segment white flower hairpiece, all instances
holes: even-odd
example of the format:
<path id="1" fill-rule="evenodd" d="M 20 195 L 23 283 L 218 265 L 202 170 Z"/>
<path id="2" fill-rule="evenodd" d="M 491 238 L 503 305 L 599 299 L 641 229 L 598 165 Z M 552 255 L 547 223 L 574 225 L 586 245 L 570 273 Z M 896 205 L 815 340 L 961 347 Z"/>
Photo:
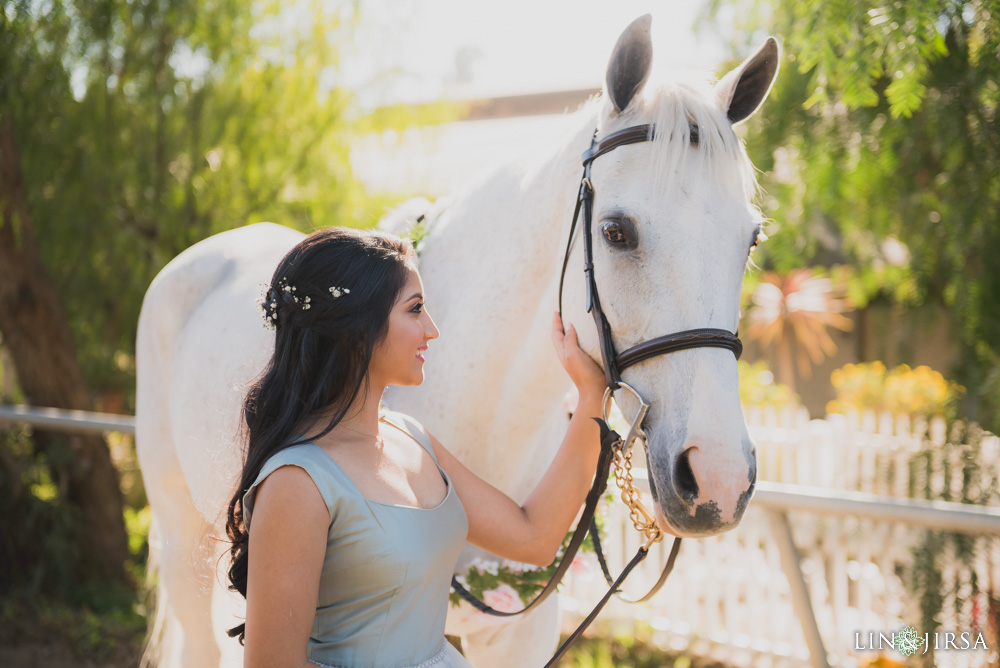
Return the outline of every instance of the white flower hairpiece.
<path id="1" fill-rule="evenodd" d="M 287 278 L 284 276 L 279 284 L 284 292 L 291 294 L 293 302 L 301 305 L 302 310 L 307 310 L 312 307 L 310 306 L 311 299 L 307 296 L 301 299 L 297 295 L 297 288 L 287 283 Z"/>
<path id="2" fill-rule="evenodd" d="M 261 283 L 262 293 L 257 309 L 263 316 L 264 320 L 263 327 L 274 330 L 278 319 L 277 302 L 278 291 L 290 294 L 294 303 L 301 305 L 301 310 L 307 310 L 311 308 L 311 298 L 307 296 L 299 298 L 296 287 L 289 284 L 286 277 L 282 277 L 277 288 L 265 283 Z M 335 299 L 350 293 L 350 288 L 330 287 L 329 291 Z M 274 296 L 268 301 L 273 292 Z"/>
<path id="3" fill-rule="evenodd" d="M 272 299 L 268 305 L 268 299 L 273 287 L 266 283 L 261 283 L 262 291 L 260 300 L 259 300 L 257 309 L 262 315 L 264 319 L 263 325 L 265 328 L 273 330 L 277 322 L 277 305 L 276 300 Z"/>

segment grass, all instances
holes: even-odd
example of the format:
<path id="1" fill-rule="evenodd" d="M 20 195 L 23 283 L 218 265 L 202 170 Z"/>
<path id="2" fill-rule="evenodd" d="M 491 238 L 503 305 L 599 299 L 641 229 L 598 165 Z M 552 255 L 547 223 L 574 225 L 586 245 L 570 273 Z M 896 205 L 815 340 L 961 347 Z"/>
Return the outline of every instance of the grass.
<path id="1" fill-rule="evenodd" d="M 74 604 L 36 597 L 7 596 L 0 603 L 0 666 L 19 668 L 54 665 L 81 668 L 133 668 L 138 665 L 146 629 L 146 622 L 141 604 L 129 593 L 79 592 L 86 604 Z M 567 668 L 726 668 L 726 664 L 661 649 L 640 631 L 635 637 L 603 631 L 594 636 L 581 638 L 558 665 Z"/>
<path id="2" fill-rule="evenodd" d="M 728 668 L 727 664 L 682 653 L 663 650 L 654 643 L 640 631 L 634 636 L 619 634 L 603 634 L 584 637 L 578 640 L 559 664 L 561 667 L 586 668 Z"/>
<path id="3" fill-rule="evenodd" d="M 85 604 L 66 602 L 39 596 L 30 597 L 20 594 L 6 595 L 0 604 L 0 665 L 16 668 L 35 665 L 98 666 L 113 668 L 135 667 L 138 663 L 146 630 L 146 621 L 134 596 L 126 592 L 98 592 L 82 591 L 75 595 L 89 601 Z"/>

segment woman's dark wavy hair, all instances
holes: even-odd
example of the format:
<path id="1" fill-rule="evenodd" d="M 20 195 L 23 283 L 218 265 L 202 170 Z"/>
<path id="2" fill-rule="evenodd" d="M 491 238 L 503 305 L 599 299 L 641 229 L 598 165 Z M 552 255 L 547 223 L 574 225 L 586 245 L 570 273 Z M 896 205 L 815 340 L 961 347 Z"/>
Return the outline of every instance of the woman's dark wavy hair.
<path id="1" fill-rule="evenodd" d="M 275 313 L 275 349 L 262 374 L 251 385 L 242 404 L 247 442 L 240 482 L 228 506 L 226 529 L 231 543 L 230 589 L 246 597 L 248 568 L 248 531 L 244 523 L 243 498 L 269 458 L 280 450 L 327 435 L 344 417 L 351 404 L 367 387 L 367 371 L 374 350 L 386 335 L 390 312 L 407 280 L 414 252 L 409 242 L 381 232 L 336 228 L 314 232 L 294 247 L 278 264 L 262 304 L 265 313 Z M 332 416 L 321 432 L 293 442 L 297 424 L 332 408 Z M 228 630 L 229 636 L 245 640 L 245 623 Z M 336 299 L 330 291 L 331 286 L 350 290 Z"/>

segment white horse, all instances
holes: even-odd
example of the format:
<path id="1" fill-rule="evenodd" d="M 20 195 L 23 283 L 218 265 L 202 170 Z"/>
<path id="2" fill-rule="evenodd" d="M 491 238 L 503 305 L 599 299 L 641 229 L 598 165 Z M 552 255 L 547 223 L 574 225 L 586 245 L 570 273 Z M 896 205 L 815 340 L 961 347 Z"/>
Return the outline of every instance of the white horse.
<path id="1" fill-rule="evenodd" d="M 596 280 L 617 351 L 667 333 L 704 326 L 736 331 L 743 274 L 760 226 L 754 171 L 732 127 L 755 111 L 766 96 L 777 70 L 778 50 L 773 39 L 716 85 L 673 81 L 647 85 L 651 65 L 650 18 L 646 15 L 627 27 L 609 61 L 605 92 L 566 119 L 567 135 L 554 139 L 543 159 L 505 166 L 429 213 L 430 231 L 421 248 L 420 264 L 429 306 L 442 332 L 427 354 L 426 381 L 419 388 L 391 388 L 386 402 L 417 417 L 471 469 L 520 501 L 539 480 L 565 429 L 564 397 L 570 384 L 551 350 L 548 331 L 556 304 L 562 258 L 579 185 L 580 157 L 597 129 L 598 138 L 637 124 L 655 124 L 655 140 L 617 148 L 593 163 Z M 146 293 L 138 329 L 137 448 L 154 520 L 149 553 L 158 570 L 158 605 L 148 660 L 163 666 L 240 665 L 242 649 L 224 631 L 238 622 L 242 601 L 225 588 L 222 517 L 241 465 L 240 405 L 244 389 L 269 357 L 272 339 L 255 308 L 260 286 L 302 234 L 273 224 L 257 224 L 219 234 L 188 249 L 163 269 Z M 700 347 L 650 359 L 626 370 L 623 378 L 653 405 L 645 421 L 649 469 L 660 527 L 680 536 L 706 536 L 737 526 L 757 479 L 754 450 L 740 411 L 736 362 L 730 351 Z M 448 633 L 463 635 L 468 658 L 479 667 L 542 665 L 554 650 L 558 635 L 558 605 L 554 596 L 530 614 L 503 625 L 470 613 L 450 615 Z M 565 319 L 576 325 L 584 349 L 599 360 L 597 335 L 586 308 L 579 238 L 570 259 L 564 296 Z M 699 142 L 689 142 L 690 126 L 698 127 Z M 636 408 L 627 397 L 622 407 L 627 416 Z"/>

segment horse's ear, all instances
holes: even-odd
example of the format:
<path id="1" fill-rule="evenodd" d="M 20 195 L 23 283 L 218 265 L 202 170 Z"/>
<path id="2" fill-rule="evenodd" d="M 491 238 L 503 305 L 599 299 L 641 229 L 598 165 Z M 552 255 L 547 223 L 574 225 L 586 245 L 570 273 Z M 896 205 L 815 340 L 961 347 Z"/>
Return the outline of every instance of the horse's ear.
<path id="1" fill-rule="evenodd" d="M 779 48 L 776 39 L 770 36 L 762 47 L 742 64 L 724 76 L 715 88 L 720 107 L 725 110 L 731 123 L 736 124 L 746 119 L 756 111 L 767 96 L 778 72 L 779 64 Z"/>
<path id="2" fill-rule="evenodd" d="M 650 32 L 652 17 L 647 13 L 633 21 L 622 33 L 614 46 L 606 74 L 606 86 L 608 95 L 619 113 L 625 110 L 633 98 L 644 86 L 650 74 L 652 59 L 652 48 Z"/>

